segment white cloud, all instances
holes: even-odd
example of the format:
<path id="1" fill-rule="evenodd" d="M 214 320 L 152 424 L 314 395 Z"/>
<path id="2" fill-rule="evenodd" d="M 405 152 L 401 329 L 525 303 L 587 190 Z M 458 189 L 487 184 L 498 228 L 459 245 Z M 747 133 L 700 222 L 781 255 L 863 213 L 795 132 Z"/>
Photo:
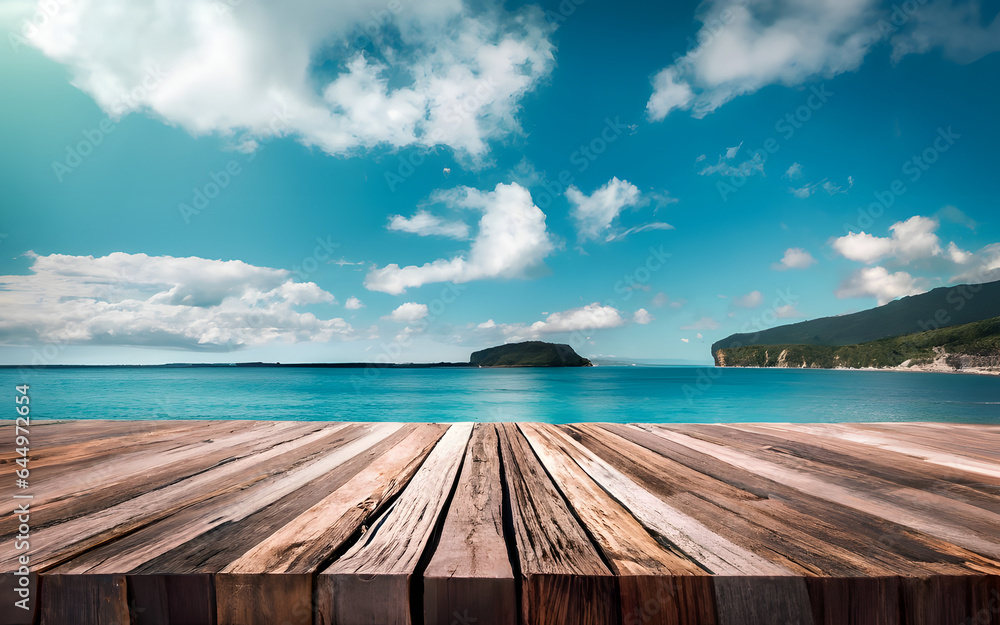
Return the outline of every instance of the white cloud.
<path id="1" fill-rule="evenodd" d="M 742 296 L 733 299 L 733 304 L 738 307 L 747 308 L 755 308 L 761 305 L 763 301 L 763 294 L 759 291 L 755 290 Z"/>
<path id="2" fill-rule="evenodd" d="M 257 138 L 294 134 L 302 143 L 338 155 L 379 145 L 392 147 L 445 145 L 474 158 L 485 154 L 488 141 L 520 130 L 516 117 L 522 98 L 549 74 L 554 64 L 552 30 L 538 7 L 525 7 L 513 12 L 458 0 L 402 4 L 396 12 L 382 0 L 284 4 L 252 0 L 235 3 L 201 0 L 176 3 L 147 0 L 85 0 L 61 4 L 29 42 L 69 69 L 74 84 L 93 97 L 102 108 L 115 115 L 141 109 L 194 134 L 217 133 L 253 147 Z M 150 67 L 160 76 L 155 89 L 138 90 Z M 122 94 L 137 94 L 122 108 Z"/>
<path id="3" fill-rule="evenodd" d="M 680 340 L 685 343 L 689 343 L 690 339 L 686 338 L 681 338 Z"/>
<path id="4" fill-rule="evenodd" d="M 916 10 L 909 13 L 906 28 L 891 38 L 893 62 L 897 62 L 908 54 L 923 53 L 940 47 L 946 57 L 956 62 L 964 64 L 973 62 L 990 53 L 1000 50 L 1000 15 L 994 14 L 992 22 L 985 26 L 981 14 L 981 3 L 977 0 L 956 3 L 952 0 L 936 0 L 924 3 Z"/>
<path id="5" fill-rule="evenodd" d="M 693 323 L 685 326 L 681 326 L 681 330 L 713 330 L 718 329 L 719 323 L 710 317 L 704 316 Z"/>
<path id="6" fill-rule="evenodd" d="M 613 307 L 594 302 L 585 306 L 564 311 L 548 314 L 545 320 L 527 324 L 521 323 L 497 324 L 491 319 L 476 326 L 477 331 L 500 334 L 506 342 L 510 342 L 536 339 L 548 334 L 570 332 L 589 332 L 595 330 L 615 328 L 624 325 L 626 321 L 621 312 Z"/>
<path id="7" fill-rule="evenodd" d="M 574 186 L 570 186 L 565 194 L 572 206 L 571 214 L 576 223 L 578 233 L 581 239 L 597 239 L 605 233 L 624 208 L 639 205 L 640 193 L 637 187 L 629 182 L 613 177 L 610 181 L 587 196 Z"/>
<path id="8" fill-rule="evenodd" d="M 585 306 L 561 312 L 552 313 L 545 320 L 533 323 L 530 327 L 532 331 L 540 333 L 585 331 L 618 327 L 624 324 L 625 320 L 617 309 L 595 302 Z"/>
<path id="9" fill-rule="evenodd" d="M 917 215 L 903 221 L 894 223 L 889 229 L 891 233 L 891 237 L 877 237 L 864 232 L 856 233 L 852 232 L 833 241 L 833 248 L 847 259 L 871 264 L 886 257 L 893 257 L 904 264 L 914 260 L 941 255 L 943 251 L 940 245 L 940 240 L 935 233 L 939 225 L 938 220 Z"/>
<path id="10" fill-rule="evenodd" d="M 796 188 L 790 187 L 788 189 L 789 193 L 800 199 L 805 199 L 809 197 L 815 190 L 817 184 L 808 184 L 801 187 Z"/>
<path id="11" fill-rule="evenodd" d="M 796 304 L 790 304 L 786 305 L 775 307 L 775 311 L 777 318 L 781 319 L 800 318 L 803 316 L 796 308 Z"/>
<path id="12" fill-rule="evenodd" d="M 782 271 L 790 269 L 804 269 L 817 262 L 810 253 L 801 248 L 787 248 L 783 257 L 779 262 L 772 264 L 772 269 Z"/>
<path id="13" fill-rule="evenodd" d="M 730 160 L 734 158 L 742 146 L 743 142 L 741 141 L 739 145 L 732 147 L 726 148 L 725 158 Z"/>
<path id="14" fill-rule="evenodd" d="M 777 0 L 773 2 L 748 4 L 745 0 L 709 0 L 698 17 L 703 25 L 697 37 L 699 43 L 684 56 L 657 74 L 653 80 L 653 93 L 647 104 L 647 113 L 651 120 L 661 120 L 674 109 L 690 110 L 695 117 L 703 117 L 737 96 L 754 92 L 770 84 L 793 86 L 821 77 L 831 77 L 857 68 L 872 45 L 880 38 L 874 17 L 877 3 L 872 0 L 846 0 L 839 2 L 803 2 L 799 0 Z"/>
<path id="15" fill-rule="evenodd" d="M 948 257 L 954 264 L 966 264 L 976 256 L 973 253 L 963 250 L 957 246 L 954 242 L 950 242 L 946 251 Z"/>
<path id="16" fill-rule="evenodd" d="M 343 306 L 349 310 L 357 310 L 363 308 L 364 306 L 360 299 L 354 296 L 350 296 Z"/>
<path id="17" fill-rule="evenodd" d="M 786 170 L 783 176 L 789 178 L 790 180 L 798 178 L 802 176 L 803 166 L 797 162 L 793 162 Z"/>
<path id="18" fill-rule="evenodd" d="M 428 306 L 424 304 L 420 304 L 415 302 L 408 302 L 400 305 L 389 315 L 383 318 L 402 323 L 410 323 L 425 318 L 428 313 Z"/>
<path id="19" fill-rule="evenodd" d="M 700 333 L 696 333 L 696 338 L 698 339 L 702 339 L 703 337 L 704 336 Z"/>
<path id="20" fill-rule="evenodd" d="M 602 237 L 606 243 L 616 241 L 635 233 L 651 230 L 668 230 L 674 228 L 670 224 L 659 222 L 652 222 L 624 229 L 617 226 L 618 217 L 625 208 L 643 206 L 649 204 L 649 198 L 643 197 L 637 187 L 627 181 L 613 177 L 610 181 L 587 196 L 574 186 L 570 186 L 565 194 L 571 205 L 571 214 L 576 224 L 579 240 L 596 240 Z M 652 194 L 658 205 L 665 205 L 677 201 L 668 195 L 660 194 Z"/>
<path id="21" fill-rule="evenodd" d="M 481 279 L 522 277 L 530 270 L 538 266 L 553 251 L 554 246 L 546 229 L 545 214 L 532 203 L 530 193 L 518 184 L 498 184 L 492 193 L 465 187 L 438 194 L 437 198 L 452 206 L 481 210 L 483 215 L 479 222 L 479 228 L 469 250 L 450 259 L 440 259 L 418 266 L 414 265 L 402 267 L 394 263 L 381 268 L 374 268 L 366 275 L 365 286 L 370 290 L 400 295 L 408 288 L 436 282 L 462 283 Z"/>
<path id="22" fill-rule="evenodd" d="M 642 325 L 648 324 L 656 319 L 644 308 L 640 308 L 634 312 L 633 318 L 633 322 Z"/>
<path id="23" fill-rule="evenodd" d="M 861 268 L 841 283 L 835 294 L 838 298 L 876 297 L 879 306 L 899 297 L 921 293 L 926 291 L 927 281 L 920 278 L 915 278 L 908 273 L 903 271 L 891 273 L 882 266 Z"/>
<path id="24" fill-rule="evenodd" d="M 854 180 L 853 176 L 848 176 L 846 186 L 840 186 L 828 180 L 821 181 L 823 189 L 830 195 L 845 193 L 853 187 Z"/>
<path id="25" fill-rule="evenodd" d="M 651 305 L 657 308 L 665 306 L 670 303 L 670 300 L 666 293 L 658 292 L 651 300 Z"/>
<path id="26" fill-rule="evenodd" d="M 699 172 L 699 175 L 706 176 L 716 174 L 726 177 L 740 176 L 744 177 L 752 175 L 756 172 L 764 174 L 764 156 L 760 153 L 756 153 L 750 158 L 737 164 L 727 162 L 734 157 L 728 156 L 724 157 L 720 155 L 716 164 L 706 166 Z M 732 147 L 726 150 L 728 154 Z"/>
<path id="27" fill-rule="evenodd" d="M 442 236 L 457 239 L 468 239 L 469 229 L 466 223 L 458 221 L 448 222 L 424 210 L 420 210 L 410 218 L 399 215 L 390 216 L 387 228 L 391 230 L 413 233 L 422 236 Z"/>
<path id="28" fill-rule="evenodd" d="M 983 247 L 964 263 L 966 270 L 950 279 L 954 283 L 979 283 L 1000 280 L 1000 243 L 995 243 Z"/>
<path id="29" fill-rule="evenodd" d="M 335 298 L 312 282 L 295 282 L 287 270 L 253 266 L 241 261 L 223 261 L 193 257 L 181 258 L 116 252 L 103 257 L 29 254 L 32 274 L 0 276 L 0 299 L 6 312 L 0 322 L 0 342 L 11 344 L 35 344 L 39 342 L 90 345 L 136 345 L 212 351 L 231 350 L 273 342 L 324 342 L 336 338 L 353 338 L 354 330 L 343 318 L 319 319 L 312 313 L 295 311 L 296 306 L 335 303 Z"/>

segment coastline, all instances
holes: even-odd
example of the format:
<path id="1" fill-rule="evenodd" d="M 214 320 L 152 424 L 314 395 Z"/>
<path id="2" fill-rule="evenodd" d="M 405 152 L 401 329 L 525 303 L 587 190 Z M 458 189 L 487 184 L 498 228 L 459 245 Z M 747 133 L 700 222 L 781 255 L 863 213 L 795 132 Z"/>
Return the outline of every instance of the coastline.
<path id="1" fill-rule="evenodd" d="M 899 366 L 893 367 L 808 367 L 766 366 L 731 365 L 713 365 L 719 369 L 761 369 L 809 370 L 826 371 L 874 371 L 897 372 L 936 373 L 961 374 L 991 376 L 1000 376 L 1000 370 L 994 370 L 978 368 L 961 369 L 949 368 L 928 368 L 924 365 L 917 365 L 910 367 Z"/>

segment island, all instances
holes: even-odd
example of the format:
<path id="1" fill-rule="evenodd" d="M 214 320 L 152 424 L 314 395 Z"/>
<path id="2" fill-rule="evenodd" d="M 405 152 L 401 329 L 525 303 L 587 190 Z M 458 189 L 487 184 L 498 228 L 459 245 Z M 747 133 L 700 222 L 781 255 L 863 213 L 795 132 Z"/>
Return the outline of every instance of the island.
<path id="1" fill-rule="evenodd" d="M 716 366 L 761 367 L 883 369 L 1000 374 L 1000 304 L 1000 281 L 990 283 L 939 288 L 924 294 L 902 298 L 876 308 L 847 315 L 817 319 L 773 328 L 754 334 L 736 334 L 719 341 L 711 347 Z"/>
<path id="2" fill-rule="evenodd" d="M 470 365 L 480 367 L 567 367 L 594 366 L 591 361 L 578 355 L 572 347 L 566 344 L 557 344 L 538 341 L 517 342 L 489 348 L 472 353 L 470 360 Z"/>

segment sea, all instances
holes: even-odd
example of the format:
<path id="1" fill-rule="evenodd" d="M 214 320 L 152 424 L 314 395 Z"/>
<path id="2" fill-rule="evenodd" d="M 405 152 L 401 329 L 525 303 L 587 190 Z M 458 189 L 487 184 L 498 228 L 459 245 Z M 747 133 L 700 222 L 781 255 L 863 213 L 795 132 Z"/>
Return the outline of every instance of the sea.
<path id="1" fill-rule="evenodd" d="M 29 383 L 31 414 L 35 419 L 216 419 L 445 422 L 478 421 L 717 423 L 736 422 L 826 422 L 913 421 L 1000 423 L 1000 376 L 884 371 L 720 368 L 709 366 L 600 366 L 589 368 L 542 369 L 538 368 L 485 369 L 471 368 L 398 369 L 234 368 L 126 368 L 0 369 L 0 382 L 7 390 L 11 420 L 15 415 L 15 385 Z"/>

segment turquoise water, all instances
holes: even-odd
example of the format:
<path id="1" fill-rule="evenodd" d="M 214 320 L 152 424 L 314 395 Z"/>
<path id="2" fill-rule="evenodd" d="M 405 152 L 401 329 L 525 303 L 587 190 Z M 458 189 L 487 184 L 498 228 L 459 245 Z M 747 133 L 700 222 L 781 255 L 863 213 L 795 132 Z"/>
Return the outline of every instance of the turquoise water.
<path id="1" fill-rule="evenodd" d="M 0 381 L 7 390 L 12 418 L 14 385 L 26 381 L 30 384 L 32 415 L 41 418 L 181 419 L 280 419 L 382 421 L 496 421 L 729 422 L 774 421 L 802 422 L 911 420 L 1000 423 L 1000 377 L 927 373 L 769 369 L 719 369 L 711 367 L 597 367 L 575 369 L 329 369 L 253 368 L 0 370 Z"/>

